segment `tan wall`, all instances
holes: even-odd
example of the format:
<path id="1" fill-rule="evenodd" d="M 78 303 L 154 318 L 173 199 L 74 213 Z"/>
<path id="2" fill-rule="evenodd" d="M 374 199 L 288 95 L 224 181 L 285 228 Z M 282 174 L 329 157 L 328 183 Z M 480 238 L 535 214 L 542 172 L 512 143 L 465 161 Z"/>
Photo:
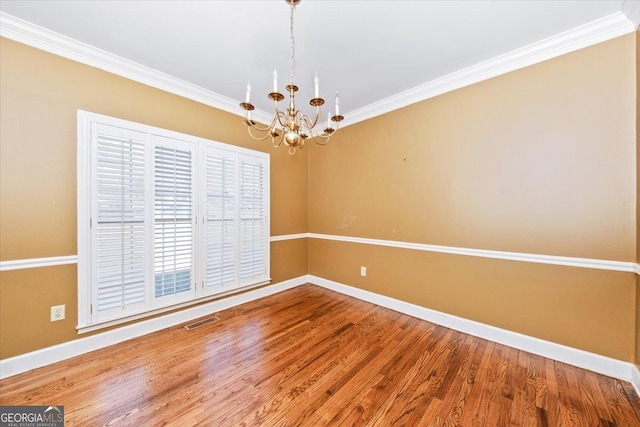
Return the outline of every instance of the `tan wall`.
<path id="1" fill-rule="evenodd" d="M 626 36 L 431 99 L 342 130 L 330 145 L 289 157 L 283 150 L 271 151 L 272 189 L 271 235 L 314 232 L 466 247 L 629 261 L 637 259 L 636 184 L 635 81 L 635 37 Z M 268 145 L 249 140 L 238 117 L 8 40 L 0 39 L 0 261 L 76 254 L 76 109 L 82 109 L 251 148 L 269 150 Z M 633 360 L 637 288 L 633 274 L 466 257 L 344 243 L 302 239 L 272 243 L 272 276 L 275 282 L 310 273 L 463 317 L 624 360 Z M 75 265 L 0 273 L 0 359 L 75 339 L 76 282 Z M 55 324 L 48 321 L 50 305 L 67 304 L 67 320 Z M 360 264 L 369 267 L 366 279 L 358 276 Z"/>
<path id="2" fill-rule="evenodd" d="M 284 150 L 269 149 L 269 144 L 249 139 L 240 117 L 5 39 L 0 39 L 0 233 L 0 261 L 77 254 L 76 211 L 76 112 L 81 109 L 271 153 L 271 235 L 306 232 L 307 175 L 306 151 L 290 157 Z M 76 338 L 77 283 L 75 266 L 0 272 L 0 358 L 5 358 Z M 272 243 L 272 279 L 277 282 L 306 273 L 306 241 L 284 241 Z M 49 323 L 49 306 L 66 304 L 67 320 L 55 323 Z"/>
<path id="3" fill-rule="evenodd" d="M 328 148 L 311 148 L 309 155 L 309 232 L 313 232 L 473 248 L 626 261 L 636 259 L 635 80 L 635 35 L 628 35 L 430 99 L 343 129 Z M 366 246 L 313 240 L 309 244 L 309 273 L 446 312 L 627 361 L 634 360 L 635 322 L 635 276 L 629 274 L 456 256 Z M 367 265 L 370 275 L 360 279 L 359 266 Z"/>
<path id="4" fill-rule="evenodd" d="M 311 274 L 439 311 L 569 346 L 627 361 L 632 361 L 634 334 L 634 296 L 635 279 L 631 273 L 596 270 L 445 254 L 316 239 L 309 239 L 309 268 Z M 367 277 L 361 277 L 359 269 L 361 265 L 367 266 Z"/>

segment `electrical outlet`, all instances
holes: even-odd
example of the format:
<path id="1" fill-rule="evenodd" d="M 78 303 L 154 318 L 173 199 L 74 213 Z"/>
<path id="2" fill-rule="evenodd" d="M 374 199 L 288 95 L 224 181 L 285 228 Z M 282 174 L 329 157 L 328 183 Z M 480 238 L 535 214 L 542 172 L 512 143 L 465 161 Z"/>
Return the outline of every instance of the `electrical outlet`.
<path id="1" fill-rule="evenodd" d="M 361 266 L 361 270 L 360 272 L 361 276 L 365 277 L 367 274 L 367 267 L 363 266 Z"/>
<path id="2" fill-rule="evenodd" d="M 59 305 L 57 306 L 52 306 L 51 309 L 51 322 L 58 321 L 65 319 L 65 305 Z"/>

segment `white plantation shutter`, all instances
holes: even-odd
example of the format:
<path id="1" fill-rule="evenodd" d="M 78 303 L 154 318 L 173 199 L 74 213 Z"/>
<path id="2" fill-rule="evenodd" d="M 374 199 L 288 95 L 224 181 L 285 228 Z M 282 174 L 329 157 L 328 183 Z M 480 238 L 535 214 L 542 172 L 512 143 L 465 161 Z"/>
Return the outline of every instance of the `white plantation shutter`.
<path id="1" fill-rule="evenodd" d="M 145 135 L 109 126 L 100 125 L 94 127 L 93 140 L 95 147 L 95 167 L 94 184 L 96 200 L 94 213 L 95 223 L 93 238 L 96 251 L 95 264 L 93 269 L 95 288 L 95 318 L 101 320 L 116 317 L 141 310 L 145 302 L 145 242 L 148 237 L 145 228 L 146 195 L 145 190 Z"/>
<path id="2" fill-rule="evenodd" d="M 179 304 L 269 281 L 269 158 L 267 154 L 96 114 L 78 111 L 78 329 L 83 332 L 126 321 L 148 312 L 161 312 Z"/>
<path id="3" fill-rule="evenodd" d="M 266 223 L 266 162 L 261 158 L 239 154 L 239 184 L 240 188 L 239 225 L 239 273 L 241 283 L 250 282 L 256 278 L 264 278 L 267 270 L 266 261 L 267 242 Z"/>
<path id="4" fill-rule="evenodd" d="M 237 162 L 235 153 L 205 146 L 204 160 L 205 170 L 204 176 L 205 182 L 203 187 L 206 192 L 205 219 L 205 273 L 204 286 L 207 294 L 219 292 L 221 287 L 234 286 L 237 282 L 237 201 Z"/>
<path id="5" fill-rule="evenodd" d="M 195 243 L 194 220 L 194 145 L 178 141 L 172 141 L 167 138 L 156 137 L 154 141 L 154 278 L 155 282 L 154 295 L 156 299 L 162 298 L 166 301 L 182 300 L 191 297 L 192 286 L 194 279 L 194 247 Z"/>

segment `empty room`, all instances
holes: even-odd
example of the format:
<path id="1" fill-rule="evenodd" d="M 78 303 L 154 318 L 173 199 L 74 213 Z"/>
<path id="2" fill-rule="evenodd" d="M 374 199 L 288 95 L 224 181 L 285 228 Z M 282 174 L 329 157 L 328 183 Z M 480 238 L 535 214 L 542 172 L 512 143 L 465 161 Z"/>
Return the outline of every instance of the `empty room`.
<path id="1" fill-rule="evenodd" d="M 353 0 L 123 1 L 1 0 L 0 5 L 0 426 L 392 426 L 640 426 L 640 0 L 379 1 Z"/>

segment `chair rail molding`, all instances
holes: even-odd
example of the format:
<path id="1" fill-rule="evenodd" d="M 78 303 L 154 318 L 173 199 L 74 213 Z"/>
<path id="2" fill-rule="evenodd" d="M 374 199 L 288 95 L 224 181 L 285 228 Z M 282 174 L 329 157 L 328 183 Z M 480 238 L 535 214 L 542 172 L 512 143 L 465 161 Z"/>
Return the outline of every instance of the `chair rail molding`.
<path id="1" fill-rule="evenodd" d="M 308 233 L 308 237 L 312 238 L 391 247 L 443 253 L 517 261 L 596 269 L 629 272 L 640 274 L 640 265 L 630 262 L 561 256 L 490 250 L 484 249 L 466 248 L 408 242 L 367 238 L 313 233 Z"/>
<path id="2" fill-rule="evenodd" d="M 509 252 L 481 249 L 456 247 L 419 243 L 356 237 L 315 233 L 299 233 L 286 235 L 270 236 L 270 242 L 276 242 L 307 238 L 319 239 L 399 248 L 461 255 L 517 261 L 606 270 L 628 272 L 640 275 L 640 264 L 631 262 L 572 257 L 514 252 Z M 73 264 L 77 264 L 77 255 L 70 256 L 0 261 L 0 272 L 5 271 Z"/>
<path id="3" fill-rule="evenodd" d="M 67 256 L 63 256 L 40 258 L 0 261 L 0 271 L 9 271 L 14 270 L 35 268 L 56 266 L 72 264 L 77 264 L 78 255 L 71 255 Z"/>

